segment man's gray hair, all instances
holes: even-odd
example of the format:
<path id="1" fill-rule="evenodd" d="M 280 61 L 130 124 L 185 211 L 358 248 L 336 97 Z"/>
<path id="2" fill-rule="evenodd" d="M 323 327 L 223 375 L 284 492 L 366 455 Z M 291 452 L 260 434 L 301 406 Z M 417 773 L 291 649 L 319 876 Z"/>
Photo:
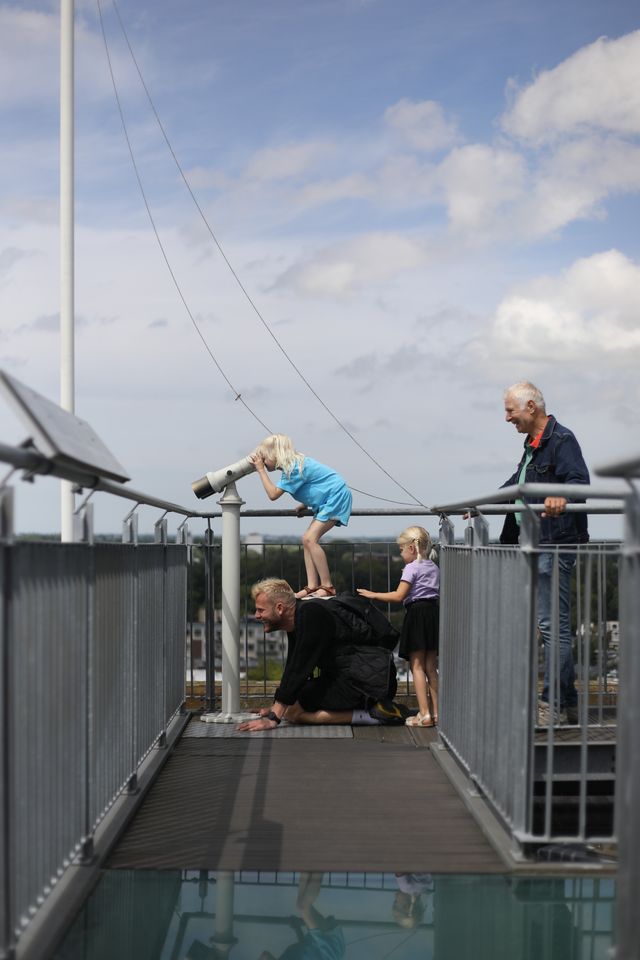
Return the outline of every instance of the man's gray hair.
<path id="1" fill-rule="evenodd" d="M 287 606 L 291 606 L 295 605 L 295 594 L 288 582 L 277 578 L 272 577 L 263 579 L 252 586 L 251 593 L 252 599 L 255 600 L 259 594 L 264 594 L 273 603 L 281 603 Z"/>
<path id="2" fill-rule="evenodd" d="M 533 383 L 526 381 L 519 381 L 504 391 L 504 396 L 505 400 L 509 397 L 514 398 L 518 402 L 521 409 L 523 409 L 529 401 L 533 401 L 538 408 L 544 413 L 546 413 L 546 407 L 544 398 L 542 393 Z"/>

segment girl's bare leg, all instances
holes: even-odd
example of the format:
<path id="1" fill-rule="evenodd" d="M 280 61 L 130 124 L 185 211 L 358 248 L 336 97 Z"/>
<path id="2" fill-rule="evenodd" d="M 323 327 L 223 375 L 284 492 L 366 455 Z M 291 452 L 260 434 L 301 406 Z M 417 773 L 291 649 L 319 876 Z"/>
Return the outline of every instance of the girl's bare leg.
<path id="1" fill-rule="evenodd" d="M 438 697 L 439 681 L 437 667 L 437 661 L 438 655 L 436 651 L 426 651 L 425 670 L 427 678 L 428 690 L 431 702 L 431 714 L 434 720 L 438 721 Z"/>
<path id="2" fill-rule="evenodd" d="M 325 552 L 318 542 L 323 535 L 336 525 L 334 520 L 322 521 L 314 519 L 303 536 L 302 540 L 308 587 L 318 587 L 322 584 L 331 586 L 331 581 L 328 563 Z"/>
<path id="3" fill-rule="evenodd" d="M 425 670 L 427 651 L 415 651 L 410 654 L 410 665 L 419 712 L 422 717 L 427 717 L 431 716 L 429 704 L 427 678 Z"/>

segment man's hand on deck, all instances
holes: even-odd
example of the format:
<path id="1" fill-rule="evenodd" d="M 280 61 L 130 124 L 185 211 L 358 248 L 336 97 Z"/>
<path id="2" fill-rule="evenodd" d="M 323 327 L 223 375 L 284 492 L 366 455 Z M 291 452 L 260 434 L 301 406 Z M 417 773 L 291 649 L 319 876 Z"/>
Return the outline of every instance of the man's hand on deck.
<path id="1" fill-rule="evenodd" d="M 278 725 L 276 721 L 272 720 L 267 717 L 260 717 L 254 720 L 246 721 L 238 725 L 237 730 L 245 732 L 254 732 L 264 730 L 276 729 Z"/>

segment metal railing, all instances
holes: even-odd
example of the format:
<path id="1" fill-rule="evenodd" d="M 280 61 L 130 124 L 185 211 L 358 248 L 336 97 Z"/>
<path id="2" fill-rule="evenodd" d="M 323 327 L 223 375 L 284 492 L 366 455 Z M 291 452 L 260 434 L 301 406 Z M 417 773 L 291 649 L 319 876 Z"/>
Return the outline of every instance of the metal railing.
<path id="1" fill-rule="evenodd" d="M 180 710 L 185 694 L 184 642 L 187 618 L 187 580 L 191 550 L 186 523 L 179 525 L 175 544 L 167 542 L 166 512 L 207 520 L 206 543 L 213 548 L 210 520 L 222 512 L 199 512 L 77 473 L 71 479 L 82 486 L 127 498 L 136 504 L 125 520 L 122 544 L 95 543 L 92 533 L 92 504 L 85 501 L 77 512 L 77 533 L 84 543 L 50 544 L 17 542 L 11 534 L 12 488 L 0 489 L 0 711 L 3 727 L 0 756 L 4 776 L 0 792 L 0 846 L 5 894 L 0 903 L 0 944 L 7 952 L 72 863 L 90 858 L 94 832 L 121 793 L 131 789 L 144 756 L 162 741 L 171 718 Z M 521 839 L 551 837 L 547 812 L 543 815 L 543 832 L 533 830 L 531 789 L 536 772 L 535 705 L 538 660 L 535 633 L 535 544 L 533 536 L 515 548 L 489 545 L 481 515 L 468 522 L 465 545 L 454 544 L 447 517 L 475 508 L 486 514 L 510 510 L 495 497 L 440 508 L 384 511 L 387 516 L 442 516 L 442 736 Z M 584 674 L 591 660 L 591 583 L 601 564 L 609 562 L 610 548 L 580 550 L 583 622 L 584 654 L 577 667 Z M 156 544 L 139 544 L 135 509 L 144 503 L 164 511 L 155 528 Z M 45 457 L 0 446 L 0 458 L 33 473 L 46 471 Z M 638 589 L 626 586 L 625 637 L 638 628 Z M 552 724 L 546 732 L 547 791 L 553 797 L 557 769 L 548 766 L 558 738 Z M 638 582 L 637 543 L 626 561 L 626 583 Z M 602 687 L 595 706 L 600 726 L 605 726 L 606 692 Z M 294 516 L 293 511 L 244 511 L 243 516 Z M 528 485 L 501 492 L 507 497 L 540 493 Z M 620 512 L 621 502 L 609 507 L 589 504 L 588 512 Z M 629 766 L 637 800 L 637 763 L 629 751 Z M 233 545 L 232 563 L 240 565 L 240 543 Z M 579 740 L 578 754 L 583 774 L 585 743 Z M 36 681 L 35 700 L 22 696 Z M 589 835 L 582 816 L 578 837 Z M 354 515 L 379 515 L 381 511 L 354 511 Z M 525 516 L 525 526 L 533 521 L 534 506 Z M 213 677 L 209 675 L 207 696 L 213 696 Z M 216 589 L 211 569 L 207 573 L 212 591 Z M 211 620 L 209 651 L 213 653 Z"/>
<path id="2" fill-rule="evenodd" d="M 637 908 L 640 898 L 640 754 L 638 747 L 638 732 L 640 726 L 640 571 L 640 456 L 630 460 L 608 464 L 598 470 L 599 475 L 624 478 L 630 488 L 626 503 L 624 541 L 621 558 L 620 597 L 621 634 L 620 641 L 620 681 L 617 750 L 617 770 L 616 827 L 619 843 L 618 894 L 616 908 L 616 960 L 636 960 L 640 941 L 640 915 Z"/>
<path id="3" fill-rule="evenodd" d="M 56 899 L 62 904 L 73 868 L 91 865 L 102 833 L 114 840 L 113 820 L 122 822 L 122 800 L 135 797 L 140 773 L 159 760 L 169 729 L 179 728 L 189 668 L 184 659 L 189 620 L 188 586 L 193 550 L 187 519 L 205 520 L 206 596 L 209 667 L 206 700 L 211 704 L 215 698 L 212 618 L 217 588 L 211 557 L 215 547 L 211 519 L 224 517 L 224 509 L 199 512 L 53 462 L 34 451 L 0 445 L 0 459 L 15 468 L 0 484 L 0 725 L 0 957 L 11 957 L 38 944 L 38 924 Z M 7 481 L 19 469 L 27 480 L 44 475 L 70 480 L 89 494 L 75 512 L 75 543 L 16 539 L 13 528 L 14 489 Z M 93 533 L 94 493 L 124 498 L 131 508 L 123 519 L 122 542 L 98 542 Z M 151 543 L 142 542 L 138 532 L 138 507 L 150 506 L 161 511 Z M 235 587 L 221 576 L 220 605 L 238 629 L 240 619 L 227 602 Z M 166 514 L 176 514 L 180 521 L 173 542 L 169 542 Z M 295 516 L 295 511 L 245 511 L 245 516 Z M 227 632 L 226 645 L 238 654 L 238 637 Z M 239 542 L 231 546 L 232 565 L 240 557 Z M 239 538 L 236 525 L 226 543 Z M 238 669 L 228 683 L 238 684 Z M 93 883 L 88 869 L 85 884 Z M 375 511 L 353 511 L 372 516 Z"/>
<path id="4" fill-rule="evenodd" d="M 538 844 L 559 840 L 613 840 L 613 788 L 615 780 L 615 698 L 607 676 L 610 664 L 605 635 L 606 622 L 615 618 L 607 607 L 606 590 L 619 559 L 619 544 L 596 543 L 566 547 L 538 545 L 538 514 L 543 504 L 528 504 L 526 509 L 499 503 L 519 497 L 572 494 L 570 488 L 527 484 L 466 502 L 474 516 L 467 529 L 465 544 L 455 544 L 449 519 L 442 524 L 441 574 L 441 736 L 519 842 Z M 571 727 L 562 727 L 538 715 L 542 672 L 538 629 L 539 557 L 545 554 L 551 558 L 550 648 L 548 666 L 551 716 L 559 701 L 560 655 L 559 566 L 567 555 L 578 561 L 571 591 L 573 647 L 579 693 L 578 716 Z M 489 544 L 484 513 L 510 510 L 522 510 L 520 543 L 514 547 Z M 613 493 L 583 486 L 579 492 L 586 498 L 613 498 Z M 591 504 L 569 504 L 571 511 L 596 512 Z M 440 508 L 445 514 L 462 504 Z"/>
<path id="5" fill-rule="evenodd" d="M 185 693 L 184 666 L 188 549 L 185 529 L 169 544 L 164 517 L 155 525 L 155 543 L 138 543 L 136 518 L 130 513 L 124 525 L 124 543 L 95 542 L 92 530 L 92 504 L 84 503 L 77 513 L 76 532 L 83 542 L 69 543 L 17 539 L 12 530 L 14 489 L 0 485 L 0 725 L 0 868 L 2 872 L 0 907 L 0 956 L 9 957 L 33 935 L 34 921 L 69 886 L 74 867 L 93 864 L 95 840 L 122 798 L 135 798 L 139 774 L 154 764 L 153 753 L 161 754 L 169 729 L 178 726 Z M 30 470 L 35 456 L 18 450 L 15 458 L 28 457 Z M 131 493 L 137 505 L 148 499 Z M 156 500 L 166 512 L 172 506 Z"/>

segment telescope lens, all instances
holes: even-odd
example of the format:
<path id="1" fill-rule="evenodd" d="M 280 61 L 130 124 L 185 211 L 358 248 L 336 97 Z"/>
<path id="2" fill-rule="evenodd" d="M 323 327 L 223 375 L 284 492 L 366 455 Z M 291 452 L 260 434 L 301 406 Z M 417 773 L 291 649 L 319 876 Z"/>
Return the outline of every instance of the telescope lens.
<path id="1" fill-rule="evenodd" d="M 192 483 L 192 488 L 197 498 L 203 499 L 212 495 L 215 491 L 212 487 L 206 475 Z"/>

